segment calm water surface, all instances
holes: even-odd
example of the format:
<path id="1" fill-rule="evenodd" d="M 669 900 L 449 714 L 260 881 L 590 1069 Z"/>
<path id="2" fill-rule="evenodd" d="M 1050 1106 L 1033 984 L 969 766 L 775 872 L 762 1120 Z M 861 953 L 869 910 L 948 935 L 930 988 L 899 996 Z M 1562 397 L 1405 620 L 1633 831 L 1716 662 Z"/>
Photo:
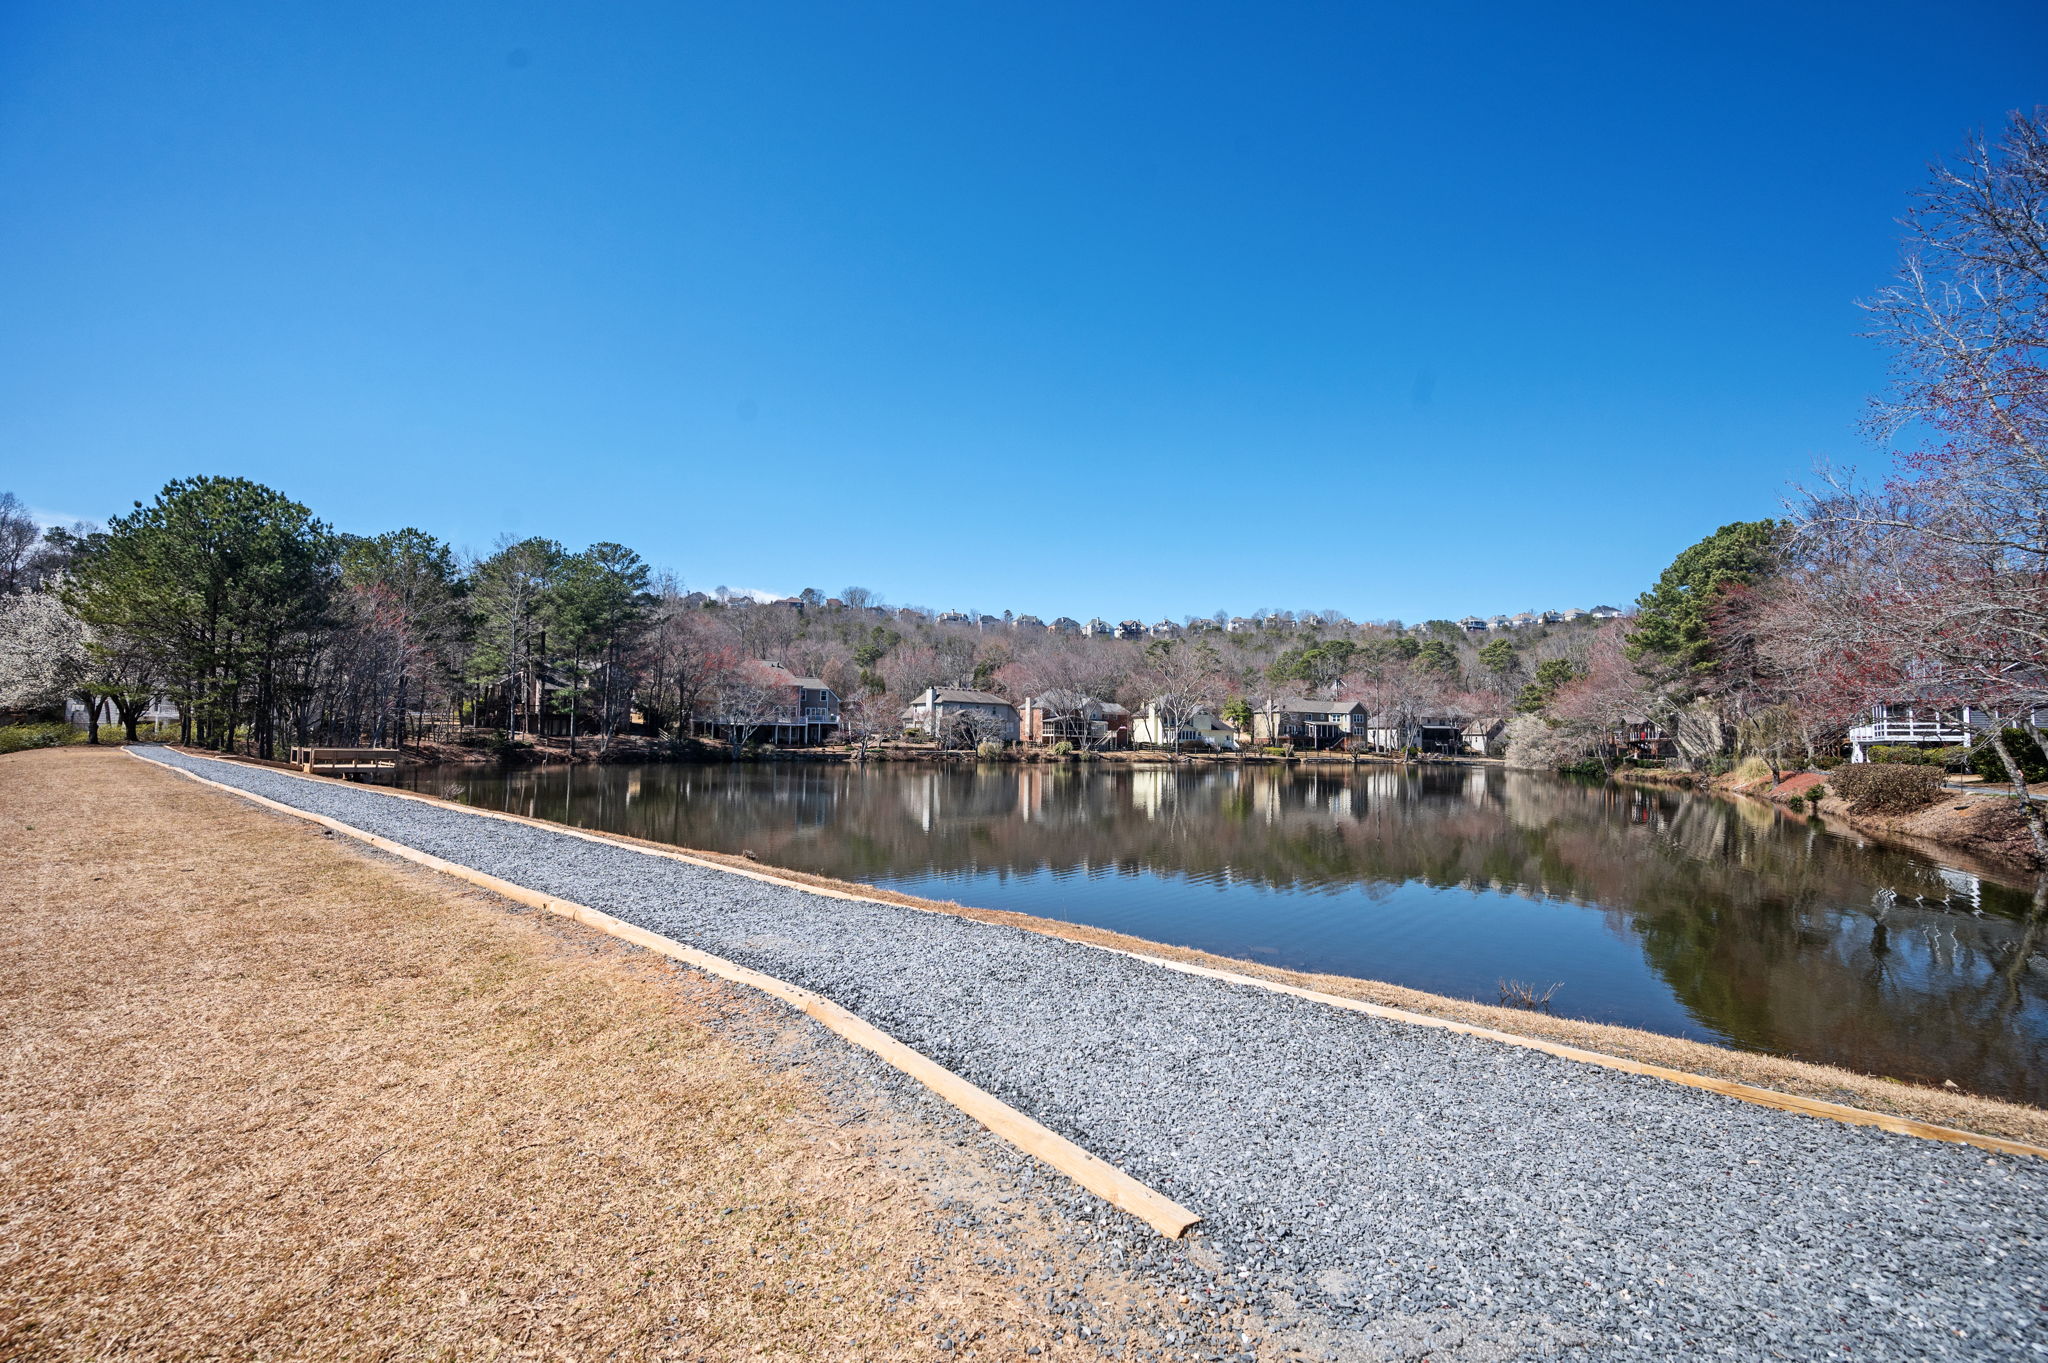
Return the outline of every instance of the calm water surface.
<path id="1" fill-rule="evenodd" d="M 766 862 L 917 894 L 1087 924 L 1273 965 L 1359 976 L 1495 1003 L 1502 979 L 1558 987 L 1552 1007 L 1560 1013 L 2040 1102 L 2048 1102 L 2048 937 L 2029 892 L 1984 880 L 1910 852 L 1838 835 L 1760 805 L 1668 790 L 1583 783 L 1487 768 L 1306 768 L 845 765 L 785 764 L 414 771 L 406 784 L 469 803 L 703 849 L 753 852 Z"/>

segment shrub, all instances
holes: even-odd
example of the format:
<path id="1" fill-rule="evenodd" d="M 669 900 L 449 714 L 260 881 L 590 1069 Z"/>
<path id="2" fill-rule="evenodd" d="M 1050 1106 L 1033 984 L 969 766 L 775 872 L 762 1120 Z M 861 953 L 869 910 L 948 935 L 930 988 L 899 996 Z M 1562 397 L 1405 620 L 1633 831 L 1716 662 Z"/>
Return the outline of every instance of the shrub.
<path id="1" fill-rule="evenodd" d="M 977 745 L 976 753 L 979 758 L 986 759 L 1000 758 L 1004 750 L 1004 746 L 1001 742 L 993 740 L 984 740 Z"/>
<path id="2" fill-rule="evenodd" d="M 1073 754 L 1074 746 L 1070 741 L 1063 739 L 1055 742 L 1050 749 L 1054 756 L 1067 756 Z"/>
<path id="3" fill-rule="evenodd" d="M 2048 756 L 2044 756 L 2041 747 L 2031 734 L 2016 728 L 2007 728 L 2001 733 L 2005 746 L 2029 783 L 2048 780 Z M 1988 782 L 2009 782 L 2010 778 L 2003 764 L 1989 742 L 1979 743 L 1971 760 L 1971 768 Z"/>
<path id="4" fill-rule="evenodd" d="M 1815 768 L 1821 771 L 1831 771 L 1843 764 L 1844 759 L 1839 755 L 1830 755 L 1817 756 L 1813 764 Z"/>
<path id="5" fill-rule="evenodd" d="M 1937 768 L 1921 765 L 1897 763 L 1846 764 L 1832 772 L 1831 784 L 1854 814 L 1892 813 L 1899 814 L 1917 812 L 1941 799 L 1942 774 Z"/>
<path id="6" fill-rule="evenodd" d="M 1866 753 L 1872 763 L 1892 763 L 1933 766 L 1953 771 L 1965 770 L 1970 757 L 1970 750 L 1963 747 L 1921 748 L 1898 745 L 1873 745 Z"/>
<path id="7" fill-rule="evenodd" d="M 86 732 L 67 723 L 34 723 L 0 727 L 0 753 L 8 753 L 30 749 L 81 743 L 85 741 Z M 117 725 L 113 731 L 117 737 L 120 731 Z"/>
<path id="8" fill-rule="evenodd" d="M 1743 785 L 1753 784 L 1772 779 L 1773 773 L 1770 764 L 1761 757 L 1752 755 L 1743 757 L 1732 773 L 1735 783 Z"/>

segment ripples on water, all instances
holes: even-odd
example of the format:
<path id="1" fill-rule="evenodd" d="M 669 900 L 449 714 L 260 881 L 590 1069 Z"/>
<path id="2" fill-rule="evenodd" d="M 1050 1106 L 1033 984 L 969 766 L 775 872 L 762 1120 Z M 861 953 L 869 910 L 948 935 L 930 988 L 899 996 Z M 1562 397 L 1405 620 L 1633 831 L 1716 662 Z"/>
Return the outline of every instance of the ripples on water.
<path id="1" fill-rule="evenodd" d="M 1361 976 L 1491 1003 L 1503 978 L 1558 989 L 1554 1011 L 2039 1102 L 2048 1101 L 2048 933 L 2029 893 L 1748 803 L 1670 790 L 1577 782 L 1487 768 L 945 766 L 793 764 L 429 770 L 408 775 L 409 785 L 472 803 L 704 849 L 753 852 L 766 862 L 942 899 L 1072 921 L 1279 966 Z"/>

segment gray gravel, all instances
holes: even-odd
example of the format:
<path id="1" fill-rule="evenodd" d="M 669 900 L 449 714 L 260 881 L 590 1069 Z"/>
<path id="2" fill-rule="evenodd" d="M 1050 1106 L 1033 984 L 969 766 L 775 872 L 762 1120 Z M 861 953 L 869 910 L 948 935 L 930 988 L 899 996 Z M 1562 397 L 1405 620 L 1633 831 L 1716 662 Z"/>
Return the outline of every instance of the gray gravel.
<path id="1" fill-rule="evenodd" d="M 1387 1022 L 1248 987 L 1202 979 L 1022 930 L 890 906 L 853 903 L 355 788 L 148 748 L 149 756 L 624 918 L 825 994 L 1204 1216 L 1201 1240 L 1228 1268 L 1230 1291 L 1290 1319 L 1332 1359 L 2048 1358 L 2048 1164 L 1769 1111 L 1698 1091 L 1442 1031 Z M 1182 1252 L 1058 1179 L 1033 1184 L 1140 1263 L 1176 1270 Z"/>

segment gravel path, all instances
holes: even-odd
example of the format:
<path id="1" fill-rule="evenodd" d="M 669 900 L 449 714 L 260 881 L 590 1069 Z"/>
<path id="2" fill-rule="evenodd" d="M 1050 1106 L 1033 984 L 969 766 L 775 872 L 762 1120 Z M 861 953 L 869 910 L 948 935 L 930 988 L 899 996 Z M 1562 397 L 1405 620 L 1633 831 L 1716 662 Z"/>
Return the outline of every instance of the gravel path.
<path id="1" fill-rule="evenodd" d="M 849 902 L 361 789 L 145 748 L 151 757 L 598 909 L 825 994 L 1204 1216 L 1203 1239 L 1271 1310 L 1301 1312 L 1336 1359 L 2048 1358 L 2048 1163 L 1783 1114 L 1690 1089 L 1443 1031 L 1388 1022 L 1249 987 L 1202 979 L 1027 931 L 886 905 Z M 1106 1208 L 1097 1217 L 1141 1257 L 1170 1251 Z"/>

